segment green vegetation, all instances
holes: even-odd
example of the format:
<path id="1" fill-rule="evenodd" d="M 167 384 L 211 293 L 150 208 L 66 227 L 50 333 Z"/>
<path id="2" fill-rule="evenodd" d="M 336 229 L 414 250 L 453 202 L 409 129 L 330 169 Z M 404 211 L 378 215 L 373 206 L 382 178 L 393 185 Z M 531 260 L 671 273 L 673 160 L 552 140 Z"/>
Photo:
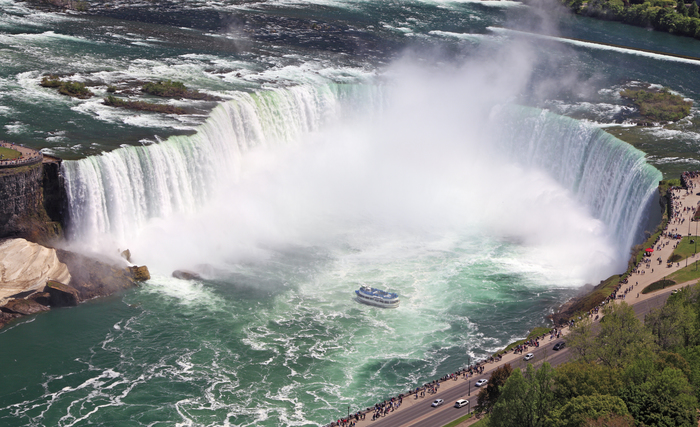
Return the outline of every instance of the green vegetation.
<path id="1" fill-rule="evenodd" d="M 444 427 L 455 427 L 467 420 L 473 416 L 473 412 L 463 416 L 443 426 Z M 477 423 L 473 425 L 477 425 L 479 423 Z"/>
<path id="2" fill-rule="evenodd" d="M 40 84 L 42 87 L 57 88 L 61 94 L 82 99 L 86 99 L 95 95 L 86 87 L 84 83 L 69 81 L 61 81 L 59 77 L 55 75 L 50 75 L 48 76 L 44 76 Z"/>
<path id="3" fill-rule="evenodd" d="M 685 236 L 678 242 L 678 246 L 674 249 L 672 256 L 675 257 L 673 261 L 668 262 L 677 262 L 686 258 L 691 257 L 695 254 L 696 247 L 696 243 L 698 240 L 698 236 Z M 700 250 L 700 248 L 697 249 Z"/>
<path id="4" fill-rule="evenodd" d="M 659 290 L 664 289 L 667 287 L 675 285 L 676 283 L 675 281 L 666 279 L 664 279 L 652 283 L 644 288 L 640 293 L 645 294 L 653 292 Z"/>
<path id="5" fill-rule="evenodd" d="M 0 159 L 5 160 L 13 160 L 18 158 L 21 157 L 21 153 L 19 151 L 4 147 L 0 147 Z"/>
<path id="6" fill-rule="evenodd" d="M 673 0 L 592 0 L 585 2 L 581 0 L 560 0 L 574 12 L 609 20 L 621 21 L 628 24 L 700 39 L 700 16 L 697 5 L 693 0 L 688 8 L 683 1 L 677 2 Z"/>
<path id="7" fill-rule="evenodd" d="M 694 280 L 700 279 L 700 266 L 696 261 L 681 269 L 673 273 L 666 278 L 674 281 L 677 283 L 683 283 L 688 282 Z"/>
<path id="8" fill-rule="evenodd" d="M 62 82 L 61 81 L 58 76 L 54 75 L 43 76 L 41 83 L 39 84 L 43 87 L 47 87 L 54 88 L 60 87 Z"/>
<path id="9" fill-rule="evenodd" d="M 593 333 L 590 322 L 578 322 L 566 339 L 567 345 L 575 359 L 554 369 L 545 361 L 538 370 L 531 363 L 525 370 L 515 369 L 507 377 L 503 371 L 493 380 L 503 383 L 488 400 L 492 408 L 488 417 L 481 421 L 484 426 L 495 427 L 521 426 L 525 427 L 660 426 L 697 427 L 700 390 L 700 286 L 693 286 L 672 295 L 664 306 L 648 313 L 643 324 L 636 316 L 632 307 L 624 303 L 605 305 L 598 333 Z M 487 395 L 487 389 L 481 389 L 479 399 Z"/>
<path id="10" fill-rule="evenodd" d="M 113 107 L 156 112 L 168 114 L 186 114 L 185 110 L 181 108 L 173 106 L 161 104 L 157 104 L 141 101 L 127 101 L 117 97 L 110 95 L 104 98 L 104 104 Z"/>
<path id="11" fill-rule="evenodd" d="M 488 427 L 488 421 L 489 417 L 487 416 L 485 416 L 485 417 L 473 424 L 471 427 Z"/>
<path id="12" fill-rule="evenodd" d="M 639 108 L 641 115 L 649 119 L 659 121 L 676 121 L 689 115 L 692 105 L 692 101 L 685 101 L 682 96 L 670 93 L 668 88 L 664 88 L 660 90 L 640 89 L 636 90 L 630 89 L 625 89 L 619 93 L 623 97 L 632 100 L 635 105 Z"/>
<path id="13" fill-rule="evenodd" d="M 82 99 L 86 99 L 92 97 L 94 94 L 88 89 L 86 87 L 84 83 L 74 82 L 63 82 L 59 88 L 59 93 L 63 94 L 68 96 L 75 97 Z"/>
<path id="14" fill-rule="evenodd" d="M 214 96 L 202 93 L 196 90 L 189 90 L 182 82 L 167 80 L 166 80 L 155 83 L 149 82 L 144 85 L 141 90 L 146 93 L 153 95 L 162 97 L 179 98 L 202 100 L 208 100 L 212 101 L 219 100 L 219 98 Z"/>
<path id="15" fill-rule="evenodd" d="M 536 327 L 531 331 L 525 339 L 521 340 L 511 343 L 504 349 L 498 352 L 493 355 L 494 356 L 503 352 L 508 352 L 517 346 L 524 343 L 529 340 L 533 338 L 542 336 L 549 333 L 551 329 L 550 327 Z"/>

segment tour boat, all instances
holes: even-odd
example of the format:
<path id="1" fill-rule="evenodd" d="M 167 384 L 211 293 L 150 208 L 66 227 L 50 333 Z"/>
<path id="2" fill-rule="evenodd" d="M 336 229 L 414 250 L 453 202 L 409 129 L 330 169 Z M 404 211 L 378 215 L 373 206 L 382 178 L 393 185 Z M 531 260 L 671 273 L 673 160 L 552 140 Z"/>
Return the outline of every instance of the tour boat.
<path id="1" fill-rule="evenodd" d="M 399 306 L 399 299 L 397 293 L 388 292 L 365 285 L 362 285 L 360 289 L 355 291 L 358 301 L 370 305 L 386 308 L 395 308 Z"/>

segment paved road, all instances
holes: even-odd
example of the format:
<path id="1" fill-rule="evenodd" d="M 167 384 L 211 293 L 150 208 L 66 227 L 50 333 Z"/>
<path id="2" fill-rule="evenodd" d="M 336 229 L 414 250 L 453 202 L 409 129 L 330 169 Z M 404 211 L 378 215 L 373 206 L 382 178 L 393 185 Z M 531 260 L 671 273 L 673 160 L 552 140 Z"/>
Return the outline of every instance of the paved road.
<path id="1" fill-rule="evenodd" d="M 369 423 L 374 427 L 431 427 L 442 426 L 468 413 L 477 402 L 476 398 L 479 389 L 473 385 L 477 379 L 491 375 L 487 373 L 482 376 L 472 377 L 469 381 L 462 378 L 458 379 L 458 385 L 432 395 L 428 395 L 424 398 L 418 398 L 419 402 L 406 408 L 402 408 L 379 420 Z M 528 350 L 536 356 L 531 361 L 525 362 L 520 358 L 516 361 L 510 362 L 512 367 L 525 369 L 528 363 L 538 365 L 546 359 L 553 367 L 569 361 L 572 355 L 567 348 L 559 351 L 552 351 L 553 344 L 562 340 L 552 340 L 534 350 Z M 683 286 L 677 285 L 661 292 L 648 299 L 632 305 L 638 318 L 643 321 L 645 315 L 651 310 L 662 306 L 666 301 L 672 290 Z M 461 408 L 454 408 L 454 402 L 461 397 L 470 401 L 470 406 Z M 444 399 L 445 403 L 440 407 L 434 408 L 430 405 L 435 398 Z M 414 396 L 409 396 L 404 399 L 404 405 L 407 401 L 414 400 Z M 371 418 L 371 412 L 367 419 Z"/>

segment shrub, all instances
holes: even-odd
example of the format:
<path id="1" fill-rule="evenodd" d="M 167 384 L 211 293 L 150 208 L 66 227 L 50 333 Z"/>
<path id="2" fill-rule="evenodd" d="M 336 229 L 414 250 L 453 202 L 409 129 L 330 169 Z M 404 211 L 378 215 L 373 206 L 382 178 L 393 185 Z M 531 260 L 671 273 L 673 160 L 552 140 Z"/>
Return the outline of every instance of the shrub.
<path id="1" fill-rule="evenodd" d="M 39 84 L 43 87 L 48 87 L 55 88 L 60 87 L 62 83 L 57 75 L 49 75 L 43 77 L 41 83 Z"/>
<path id="2" fill-rule="evenodd" d="M 182 98 L 200 100 L 208 100 L 212 101 L 219 100 L 219 98 L 214 96 L 202 93 L 196 90 L 190 90 L 181 82 L 168 80 L 164 80 L 156 83 L 150 82 L 144 85 L 141 90 L 146 93 L 157 96 L 175 98 Z"/>
<path id="3" fill-rule="evenodd" d="M 630 89 L 626 89 L 620 92 L 621 96 L 632 100 L 634 104 L 638 107 L 641 115 L 650 119 L 660 121 L 675 121 L 680 119 L 689 115 L 692 102 L 686 101 L 679 95 L 671 94 L 667 88 L 657 91 L 642 89 L 636 90 Z"/>
<path id="4" fill-rule="evenodd" d="M 59 93 L 69 96 L 84 99 L 91 97 L 94 95 L 85 85 L 84 83 L 67 81 L 69 82 L 62 82 L 59 88 Z"/>
<path id="5" fill-rule="evenodd" d="M 109 94 L 103 101 L 104 104 L 113 107 L 130 109 L 135 110 L 158 112 L 168 114 L 184 114 L 187 112 L 183 109 L 178 107 L 168 105 L 151 103 L 142 101 L 127 101 Z"/>

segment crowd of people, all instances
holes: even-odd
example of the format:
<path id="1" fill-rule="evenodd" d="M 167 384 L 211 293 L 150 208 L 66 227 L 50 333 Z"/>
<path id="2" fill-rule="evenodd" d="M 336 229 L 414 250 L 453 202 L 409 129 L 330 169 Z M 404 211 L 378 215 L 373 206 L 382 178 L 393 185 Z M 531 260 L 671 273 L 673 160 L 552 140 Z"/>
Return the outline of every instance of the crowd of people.
<path id="1" fill-rule="evenodd" d="M 483 374 L 486 363 L 499 362 L 506 353 L 505 351 L 468 367 L 416 388 L 405 395 L 401 393 L 399 396 L 375 405 L 365 411 L 361 411 L 345 419 L 341 419 L 330 424 L 330 427 L 353 427 L 356 421 L 363 419 L 368 412 L 373 412 L 373 420 L 383 417 L 399 408 L 403 401 L 403 397 L 413 394 L 415 399 L 431 394 L 437 393 L 441 381 L 456 380 L 460 378 L 468 379 L 473 376 Z M 671 224 L 677 224 L 681 225 L 685 223 L 684 214 L 691 212 L 694 217 L 699 207 L 683 207 L 678 192 L 672 190 L 685 190 L 686 195 L 691 194 L 696 185 L 691 180 L 700 177 L 700 172 L 684 172 L 681 176 L 682 187 L 670 187 L 671 201 L 669 216 L 669 225 L 666 231 L 659 236 L 651 246 L 657 250 L 662 249 L 673 242 L 660 242 L 662 237 L 672 240 L 678 240 L 683 237 L 677 228 L 669 229 Z M 642 259 L 634 265 L 630 274 L 622 277 L 620 282 L 608 296 L 599 304 L 587 312 L 587 316 L 598 318 L 600 309 L 605 305 L 616 299 L 625 299 L 626 295 L 634 290 L 638 283 L 632 285 L 628 282 L 632 274 L 644 275 L 648 269 L 652 274 L 654 270 L 651 266 L 651 251 L 648 251 Z M 511 350 L 515 354 L 522 354 L 530 348 L 539 348 L 541 340 L 545 340 L 547 333 L 539 337 L 530 339 L 516 346 Z M 573 319 L 562 325 L 549 330 L 550 340 L 561 338 L 563 328 L 575 326 Z M 675 241 L 674 248 L 679 244 Z M 663 261 L 658 257 L 659 264 Z"/>
<path id="2" fill-rule="evenodd" d="M 20 152 L 20 157 L 16 158 L 5 158 L 3 154 L 0 153 L 0 167 L 17 166 L 34 163 L 42 160 L 43 156 L 41 152 L 8 142 L 0 141 L 0 146 Z"/>

